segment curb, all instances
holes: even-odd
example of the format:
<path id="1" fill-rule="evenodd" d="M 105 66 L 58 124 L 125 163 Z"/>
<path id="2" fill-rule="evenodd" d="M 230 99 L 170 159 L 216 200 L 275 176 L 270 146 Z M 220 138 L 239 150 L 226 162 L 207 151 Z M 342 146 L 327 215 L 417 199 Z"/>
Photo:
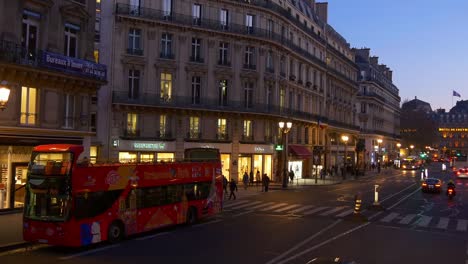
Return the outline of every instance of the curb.
<path id="1" fill-rule="evenodd" d="M 4 245 L 0 245 L 0 253 L 2 253 L 13 250 L 19 249 L 24 247 L 25 248 L 34 244 L 35 243 L 29 242 L 19 242 L 17 243 L 8 244 Z"/>

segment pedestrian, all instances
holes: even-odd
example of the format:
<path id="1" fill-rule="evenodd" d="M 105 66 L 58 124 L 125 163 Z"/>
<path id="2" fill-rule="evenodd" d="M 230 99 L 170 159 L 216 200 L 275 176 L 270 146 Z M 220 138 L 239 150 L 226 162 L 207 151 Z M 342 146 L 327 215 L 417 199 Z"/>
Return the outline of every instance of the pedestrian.
<path id="1" fill-rule="evenodd" d="M 377 168 L 377 172 L 380 173 L 381 171 L 381 165 L 380 161 L 378 161 Z"/>
<path id="2" fill-rule="evenodd" d="M 261 178 L 259 170 L 257 170 L 256 175 L 256 185 L 258 188 L 258 185 L 261 180 Z"/>
<path id="3" fill-rule="evenodd" d="M 249 181 L 249 177 L 246 171 L 245 170 L 243 177 L 242 181 L 243 181 L 245 191 L 246 189 L 247 191 Z"/>
<path id="4" fill-rule="evenodd" d="M 231 181 L 229 185 L 230 189 L 229 201 L 230 199 L 231 201 L 231 197 L 233 197 L 233 200 L 237 200 L 236 199 L 235 191 L 238 191 L 237 186 L 237 185 L 234 179 L 231 179 Z"/>
<path id="5" fill-rule="evenodd" d="M 224 195 L 225 197 L 228 196 L 227 185 L 228 187 L 228 181 L 226 177 L 226 176 L 223 175 L 223 185 Z"/>
<path id="6" fill-rule="evenodd" d="M 263 183 L 265 190 L 265 192 L 268 192 L 270 179 L 269 178 L 266 173 L 264 174 L 263 175 Z"/>
<path id="7" fill-rule="evenodd" d="M 289 173 L 289 177 L 291 182 L 293 183 L 294 177 L 295 176 L 293 170 L 291 169 Z"/>
<path id="8" fill-rule="evenodd" d="M 253 186 L 254 181 L 254 177 L 253 172 L 251 169 L 249 176 L 250 185 Z"/>

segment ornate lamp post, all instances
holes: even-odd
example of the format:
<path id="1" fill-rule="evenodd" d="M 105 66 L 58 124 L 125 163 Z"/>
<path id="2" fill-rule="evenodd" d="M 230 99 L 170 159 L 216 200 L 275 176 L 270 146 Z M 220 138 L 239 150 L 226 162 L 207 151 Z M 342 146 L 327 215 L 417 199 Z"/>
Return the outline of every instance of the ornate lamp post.
<path id="1" fill-rule="evenodd" d="M 344 167 L 343 174 L 343 178 L 347 177 L 346 176 L 346 171 L 347 155 L 347 143 L 349 139 L 350 138 L 346 135 L 342 135 L 341 140 L 345 143 L 344 147 L 344 151 L 343 166 Z"/>
<path id="2" fill-rule="evenodd" d="M 288 139 L 287 134 L 290 130 L 292 126 L 292 122 L 286 122 L 280 121 L 278 124 L 280 129 L 281 129 L 283 141 L 284 142 L 283 157 L 283 173 L 282 186 L 283 188 L 287 188 L 288 182 L 287 165 L 288 153 Z"/>
<path id="3" fill-rule="evenodd" d="M 6 108 L 6 104 L 7 104 L 9 98 L 10 90 L 7 86 L 7 82 L 6 81 L 2 81 L 0 84 L 0 108 L 2 111 Z"/>

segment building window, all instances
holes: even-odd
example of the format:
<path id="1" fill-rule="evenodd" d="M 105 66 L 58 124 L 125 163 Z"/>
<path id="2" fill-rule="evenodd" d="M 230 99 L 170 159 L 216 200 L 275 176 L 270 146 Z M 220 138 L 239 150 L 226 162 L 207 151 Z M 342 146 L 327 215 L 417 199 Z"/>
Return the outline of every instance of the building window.
<path id="1" fill-rule="evenodd" d="M 172 49 L 172 35 L 167 33 L 163 33 L 162 35 L 161 44 L 161 58 L 173 58 Z"/>
<path id="2" fill-rule="evenodd" d="M 89 159 L 91 164 L 95 164 L 97 161 L 98 151 L 98 147 L 96 146 L 90 146 L 90 155 Z"/>
<path id="3" fill-rule="evenodd" d="M 225 30 L 229 29 L 228 28 L 229 15 L 229 11 L 226 9 L 221 9 L 220 12 L 220 20 L 221 28 Z"/>
<path id="4" fill-rule="evenodd" d="M 248 14 L 246 14 L 245 21 L 246 29 L 246 33 L 248 34 L 252 34 L 254 31 L 254 15 Z"/>
<path id="5" fill-rule="evenodd" d="M 160 137 L 165 138 L 167 134 L 167 115 L 160 115 L 159 122 L 159 129 Z"/>
<path id="6" fill-rule="evenodd" d="M 141 71 L 137 70 L 130 69 L 129 72 L 128 80 L 129 82 L 128 97 L 131 99 L 137 99 L 139 96 L 140 72 Z"/>
<path id="7" fill-rule="evenodd" d="M 219 64 L 223 65 L 227 65 L 229 64 L 228 60 L 228 56 L 229 44 L 225 42 L 220 42 L 219 47 Z"/>
<path id="8" fill-rule="evenodd" d="M 282 87 L 280 89 L 280 97 L 279 104 L 280 102 L 280 107 L 282 110 L 285 106 L 285 89 L 286 88 Z"/>
<path id="9" fill-rule="evenodd" d="M 288 106 L 291 110 L 292 108 L 294 99 L 293 92 L 294 91 L 289 91 L 289 102 Z"/>
<path id="10" fill-rule="evenodd" d="M 129 31 L 129 44 L 128 53 L 131 54 L 138 55 L 142 55 L 141 42 L 141 30 L 139 29 L 131 28 Z"/>
<path id="11" fill-rule="evenodd" d="M 192 38 L 192 61 L 200 61 L 201 59 L 201 39 L 197 38 Z"/>
<path id="12" fill-rule="evenodd" d="M 361 103 L 361 113 L 366 113 L 367 112 L 366 109 L 367 111 L 366 105 L 367 107 L 366 103 Z"/>
<path id="13" fill-rule="evenodd" d="M 297 96 L 297 100 L 296 104 L 297 106 L 297 110 L 301 111 L 303 110 L 302 107 L 302 98 L 301 94 L 298 94 Z"/>
<path id="14" fill-rule="evenodd" d="M 266 62 L 266 66 L 268 71 L 273 72 L 274 72 L 273 57 L 273 53 L 272 51 L 268 51 L 267 53 Z"/>
<path id="15" fill-rule="evenodd" d="M 37 107 L 36 102 L 37 104 L 37 90 L 36 88 L 24 87 L 23 85 L 21 95 L 21 112 L 20 123 L 24 125 L 35 125 L 36 123 L 36 119 L 37 113 L 36 109 Z"/>
<path id="16" fill-rule="evenodd" d="M 130 0 L 130 14 L 135 15 L 139 15 L 140 11 L 139 13 L 140 7 L 140 0 Z"/>
<path id="17" fill-rule="evenodd" d="M 64 54 L 67 56 L 76 58 L 78 55 L 78 33 L 80 29 L 78 26 L 71 24 L 67 23 L 65 26 L 65 35 L 64 50 Z"/>
<path id="18" fill-rule="evenodd" d="M 223 118 L 219 118 L 217 124 L 217 139 L 227 139 L 227 120 Z"/>
<path id="19" fill-rule="evenodd" d="M 270 37 L 273 35 L 274 29 L 274 21 L 272 19 L 268 19 L 267 24 L 267 36 Z"/>
<path id="20" fill-rule="evenodd" d="M 201 5 L 199 4 L 193 4 L 192 9 L 193 24 L 196 25 L 201 25 Z"/>
<path id="21" fill-rule="evenodd" d="M 75 103 L 75 96 L 74 96 L 70 94 L 65 94 L 64 97 L 64 128 L 73 128 L 74 126 L 74 121 Z"/>
<path id="22" fill-rule="evenodd" d="M 285 58 L 283 55 L 280 59 L 280 70 L 281 72 L 279 73 L 285 75 L 286 73 L 285 66 L 286 68 L 285 62 Z"/>
<path id="23" fill-rule="evenodd" d="M 164 17 L 168 18 L 171 17 L 172 9 L 172 0 L 163 0 L 163 13 Z"/>
<path id="24" fill-rule="evenodd" d="M 252 66 L 255 66 L 254 55 L 255 48 L 250 46 L 247 46 L 245 50 L 245 57 L 244 61 L 245 65 L 249 68 Z"/>
<path id="25" fill-rule="evenodd" d="M 138 114 L 134 113 L 127 113 L 127 135 L 136 135 L 137 133 L 137 128 Z"/>
<path id="26" fill-rule="evenodd" d="M 243 123 L 243 136 L 247 138 L 251 138 L 253 134 L 252 131 L 252 121 L 250 120 L 244 120 Z"/>
<path id="27" fill-rule="evenodd" d="M 201 77 L 199 76 L 193 76 L 192 79 L 192 104 L 200 104 L 201 90 Z"/>
<path id="28" fill-rule="evenodd" d="M 245 82 L 244 91 L 244 107 L 247 108 L 252 108 L 253 106 L 253 83 L 251 82 Z"/>
<path id="29" fill-rule="evenodd" d="M 219 105 L 222 106 L 227 106 L 228 102 L 228 80 L 221 80 L 219 83 Z"/>
<path id="30" fill-rule="evenodd" d="M 91 132 L 96 132 L 97 116 L 98 115 L 94 112 L 90 114 L 90 128 Z"/>
<path id="31" fill-rule="evenodd" d="M 196 139 L 200 138 L 200 129 L 199 131 L 200 123 L 200 119 L 199 117 L 191 116 L 189 120 L 189 138 L 192 139 Z"/>
<path id="32" fill-rule="evenodd" d="M 40 15 L 35 13 L 31 14 L 33 15 L 23 14 L 22 30 L 22 46 L 24 50 L 22 56 L 24 58 L 30 60 L 34 60 L 36 56 L 36 52 L 38 47 L 39 27 L 39 21 Z M 31 13 L 30 11 L 26 12 Z"/>
<path id="33" fill-rule="evenodd" d="M 161 100 L 165 102 L 166 102 L 170 101 L 172 94 L 172 75 L 173 74 L 164 72 L 162 73 L 161 74 Z"/>

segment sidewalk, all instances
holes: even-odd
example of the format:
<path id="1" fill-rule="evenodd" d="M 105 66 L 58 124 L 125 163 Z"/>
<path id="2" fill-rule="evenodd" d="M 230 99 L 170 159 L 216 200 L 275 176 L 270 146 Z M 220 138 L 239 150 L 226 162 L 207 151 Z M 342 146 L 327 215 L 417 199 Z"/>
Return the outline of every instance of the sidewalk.
<path id="1" fill-rule="evenodd" d="M 17 248 L 26 244 L 22 238 L 22 211 L 15 210 L 10 212 L 4 212 L 0 213 L 0 252 L 10 250 L 8 249 L 13 249 Z"/>

